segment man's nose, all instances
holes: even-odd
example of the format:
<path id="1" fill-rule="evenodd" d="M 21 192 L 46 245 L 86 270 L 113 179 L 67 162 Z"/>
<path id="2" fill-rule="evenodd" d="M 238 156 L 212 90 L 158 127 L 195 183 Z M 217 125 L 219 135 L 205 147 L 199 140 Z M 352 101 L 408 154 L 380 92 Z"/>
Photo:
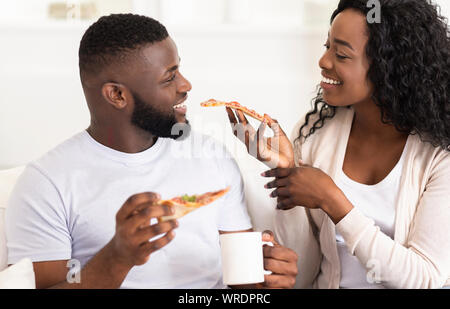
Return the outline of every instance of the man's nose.
<path id="1" fill-rule="evenodd" d="M 185 93 L 189 92 L 192 88 L 192 86 L 190 82 L 180 73 L 180 81 L 178 89 L 178 92 L 185 92 Z"/>

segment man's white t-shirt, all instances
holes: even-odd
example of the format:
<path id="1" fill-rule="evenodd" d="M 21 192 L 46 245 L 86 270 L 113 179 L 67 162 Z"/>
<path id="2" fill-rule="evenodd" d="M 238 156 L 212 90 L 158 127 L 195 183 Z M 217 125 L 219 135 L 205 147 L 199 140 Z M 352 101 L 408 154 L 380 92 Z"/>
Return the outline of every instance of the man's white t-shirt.
<path id="1" fill-rule="evenodd" d="M 222 198 L 179 219 L 175 237 L 168 245 L 153 253 L 146 264 L 133 267 L 122 284 L 121 288 L 223 288 L 221 273 L 219 230 L 226 231 L 246 230 L 252 227 L 246 207 L 242 180 L 238 166 L 224 147 L 211 138 L 194 132 L 184 142 L 159 137 L 153 146 L 143 152 L 132 154 L 115 151 L 95 141 L 87 132 L 83 131 L 61 144 L 38 160 L 28 165 L 18 181 L 10 199 L 6 214 L 6 225 L 8 256 L 8 263 L 12 264 L 27 256 L 34 261 L 46 261 L 76 259 L 82 267 L 110 241 L 115 233 L 115 215 L 128 198 L 136 193 L 149 192 L 159 193 L 163 199 L 185 194 L 199 194 L 231 187 L 230 191 Z"/>

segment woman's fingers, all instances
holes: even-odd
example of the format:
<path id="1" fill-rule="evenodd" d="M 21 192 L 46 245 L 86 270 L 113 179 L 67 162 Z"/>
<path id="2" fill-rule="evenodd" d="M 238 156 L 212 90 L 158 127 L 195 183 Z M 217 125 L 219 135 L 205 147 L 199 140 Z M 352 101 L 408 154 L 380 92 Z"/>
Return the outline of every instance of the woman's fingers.
<path id="1" fill-rule="evenodd" d="M 268 152 L 269 148 L 268 141 L 269 140 L 264 138 L 264 134 L 267 126 L 267 121 L 265 117 L 264 119 L 261 123 L 256 133 L 257 145 L 258 152 L 257 157 L 261 160 L 268 160 L 270 159 L 270 155 Z"/>
<path id="2" fill-rule="evenodd" d="M 289 175 L 290 175 L 292 169 L 290 168 L 276 168 L 269 170 L 262 173 L 261 176 L 266 177 L 274 177 L 279 178 L 286 177 Z"/>
<path id="3" fill-rule="evenodd" d="M 278 146 L 273 147 L 272 143 L 276 141 L 271 138 L 265 138 L 264 135 L 270 121 L 272 124 L 272 128 L 275 128 L 274 133 L 279 135 L 280 130 L 276 120 L 271 119 L 267 114 L 264 115 L 264 119 L 260 124 L 257 130 L 255 130 L 241 110 L 233 110 L 232 108 L 226 107 L 227 114 L 231 125 L 233 133 L 246 147 L 248 153 L 263 162 L 273 161 L 274 160 L 278 162 L 279 158 Z M 266 164 L 269 166 L 276 166 L 279 164 Z"/>
<path id="4" fill-rule="evenodd" d="M 284 187 L 287 183 L 288 180 L 285 178 L 278 178 L 268 183 L 264 186 L 266 189 L 280 187 Z"/>
<path id="5" fill-rule="evenodd" d="M 237 124 L 237 120 L 231 108 L 227 107 L 226 106 L 226 111 L 228 115 L 230 123 L 233 124 Z"/>
<path id="6" fill-rule="evenodd" d="M 277 120 L 273 119 L 267 114 L 264 114 L 266 120 L 267 118 L 268 122 L 267 121 L 268 125 L 273 131 L 274 133 L 274 137 L 275 136 L 281 135 L 279 134 L 285 135 L 284 131 L 281 128 Z"/>
<path id="7" fill-rule="evenodd" d="M 277 187 L 275 190 L 270 193 L 270 197 L 289 197 L 290 195 L 290 193 L 287 187 Z"/>
<path id="8" fill-rule="evenodd" d="M 262 139 L 264 136 L 265 130 L 267 126 L 267 120 L 265 117 L 264 119 L 261 123 L 257 131 L 257 136 L 258 140 L 262 140 Z"/>
<path id="9" fill-rule="evenodd" d="M 233 133 L 240 141 L 244 143 L 248 151 L 251 149 L 255 148 L 253 143 L 256 143 L 255 136 L 256 132 L 247 119 L 241 111 L 236 111 L 236 115 L 230 107 L 226 107 L 227 114 L 231 124 Z M 256 150 L 255 153 L 256 156 Z M 236 117 L 237 114 L 237 119 Z"/>
<path id="10" fill-rule="evenodd" d="M 245 124 L 243 125 L 247 125 L 249 123 L 243 112 L 240 110 L 236 110 L 236 113 L 238 117 L 240 123 Z"/>
<path id="11" fill-rule="evenodd" d="M 240 136 L 238 136 L 238 130 L 237 126 L 239 125 L 234 113 L 231 108 L 227 107 L 226 106 L 226 111 L 230 122 L 233 134 L 240 139 Z M 241 140 L 241 141 L 245 142 L 242 140 Z"/>

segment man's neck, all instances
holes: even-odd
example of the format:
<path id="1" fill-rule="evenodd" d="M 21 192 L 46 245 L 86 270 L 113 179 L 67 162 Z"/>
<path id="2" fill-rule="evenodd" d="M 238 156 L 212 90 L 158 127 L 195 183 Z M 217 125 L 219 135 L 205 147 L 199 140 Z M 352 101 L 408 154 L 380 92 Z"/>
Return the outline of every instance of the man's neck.
<path id="1" fill-rule="evenodd" d="M 91 137 L 101 144 L 114 150 L 126 153 L 136 153 L 141 152 L 153 146 L 157 139 L 155 136 L 138 128 L 131 127 L 103 126 L 96 125 L 91 123 L 87 130 Z"/>

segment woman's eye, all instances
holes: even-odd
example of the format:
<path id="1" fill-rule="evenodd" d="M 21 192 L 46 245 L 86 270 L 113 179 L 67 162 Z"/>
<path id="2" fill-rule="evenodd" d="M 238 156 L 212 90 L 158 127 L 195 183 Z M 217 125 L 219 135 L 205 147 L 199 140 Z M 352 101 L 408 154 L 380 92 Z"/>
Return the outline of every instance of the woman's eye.
<path id="1" fill-rule="evenodd" d="M 337 54 L 336 55 L 337 58 L 342 60 L 348 58 L 348 57 Z"/>
<path id="2" fill-rule="evenodd" d="M 330 47 L 330 46 L 326 44 L 322 45 L 327 49 L 331 48 Z"/>

